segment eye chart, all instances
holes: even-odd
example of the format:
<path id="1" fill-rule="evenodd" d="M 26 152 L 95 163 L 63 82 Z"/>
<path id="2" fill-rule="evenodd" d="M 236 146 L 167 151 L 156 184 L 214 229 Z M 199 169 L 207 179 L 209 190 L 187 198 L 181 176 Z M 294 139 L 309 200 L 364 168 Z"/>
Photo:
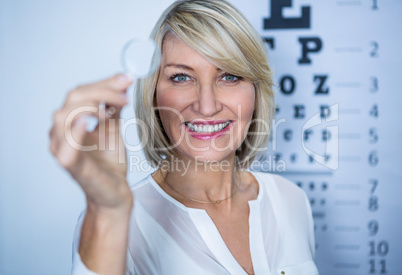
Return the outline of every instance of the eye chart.
<path id="1" fill-rule="evenodd" d="M 271 67 L 274 71 L 277 111 L 271 130 L 270 148 L 260 169 L 268 172 L 281 174 L 301 187 L 309 197 L 315 223 L 316 253 L 316 263 L 321 275 L 371 274 L 402 274 L 402 213 L 402 158 L 402 146 L 398 140 L 402 135 L 401 119 L 398 111 L 402 105 L 402 95 L 398 75 L 402 61 L 400 46 L 402 42 L 402 1 L 392 0 L 329 0 L 325 1 L 311 0 L 257 0 L 252 2 L 232 1 L 248 18 L 266 42 Z"/>

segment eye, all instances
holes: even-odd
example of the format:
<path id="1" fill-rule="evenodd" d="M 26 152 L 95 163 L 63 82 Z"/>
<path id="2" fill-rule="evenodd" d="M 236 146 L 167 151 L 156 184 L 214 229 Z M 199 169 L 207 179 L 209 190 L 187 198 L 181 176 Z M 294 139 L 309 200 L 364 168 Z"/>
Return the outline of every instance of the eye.
<path id="1" fill-rule="evenodd" d="M 182 73 L 178 74 L 176 74 L 169 78 L 175 82 L 184 82 L 190 80 L 190 77 Z"/>
<path id="2" fill-rule="evenodd" d="M 242 79 L 243 78 L 234 75 L 228 74 L 224 74 L 222 78 L 224 81 L 231 82 L 236 82 Z"/>

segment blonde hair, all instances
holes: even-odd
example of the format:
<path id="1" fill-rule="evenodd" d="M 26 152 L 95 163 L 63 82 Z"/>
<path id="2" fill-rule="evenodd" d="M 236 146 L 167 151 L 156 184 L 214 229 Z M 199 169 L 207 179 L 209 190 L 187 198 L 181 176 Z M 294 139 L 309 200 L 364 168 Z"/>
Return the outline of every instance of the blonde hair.
<path id="1" fill-rule="evenodd" d="M 228 2 L 223 0 L 182 0 L 175 2 L 166 9 L 157 22 L 150 36 L 161 49 L 168 36 L 172 34 L 178 37 L 219 68 L 227 73 L 242 77 L 250 81 L 254 84 L 256 96 L 254 113 L 248 133 L 242 144 L 236 151 L 236 167 L 248 168 L 259 152 L 261 147 L 267 146 L 271 124 L 275 111 L 272 76 L 263 42 L 260 36 L 244 16 Z M 174 155 L 174 149 L 170 148 L 171 144 L 163 128 L 158 111 L 155 111 L 156 86 L 160 72 L 159 69 L 154 75 L 138 81 L 136 89 L 136 118 L 144 123 L 137 128 L 140 136 L 151 140 L 143 144 L 146 158 L 155 168 L 167 157 Z"/>

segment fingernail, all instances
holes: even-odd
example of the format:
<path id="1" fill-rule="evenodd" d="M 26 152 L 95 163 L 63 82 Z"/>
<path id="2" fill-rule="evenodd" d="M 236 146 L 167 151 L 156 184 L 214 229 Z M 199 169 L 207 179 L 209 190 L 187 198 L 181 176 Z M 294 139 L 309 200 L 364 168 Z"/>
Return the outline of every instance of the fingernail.
<path id="1" fill-rule="evenodd" d="M 118 78 L 118 81 L 123 84 L 126 84 L 131 81 L 131 79 L 128 75 L 124 74 L 120 74 Z"/>

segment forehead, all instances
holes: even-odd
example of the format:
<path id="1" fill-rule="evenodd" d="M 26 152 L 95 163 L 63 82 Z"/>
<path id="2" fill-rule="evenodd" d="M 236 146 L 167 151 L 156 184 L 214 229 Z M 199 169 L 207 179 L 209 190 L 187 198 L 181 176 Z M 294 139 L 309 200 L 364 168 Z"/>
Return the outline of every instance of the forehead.
<path id="1" fill-rule="evenodd" d="M 186 64 L 192 66 L 215 66 L 211 62 L 191 47 L 178 37 L 172 34 L 168 34 L 164 41 L 162 51 L 162 64 L 166 65 L 167 64 L 173 63 Z"/>

